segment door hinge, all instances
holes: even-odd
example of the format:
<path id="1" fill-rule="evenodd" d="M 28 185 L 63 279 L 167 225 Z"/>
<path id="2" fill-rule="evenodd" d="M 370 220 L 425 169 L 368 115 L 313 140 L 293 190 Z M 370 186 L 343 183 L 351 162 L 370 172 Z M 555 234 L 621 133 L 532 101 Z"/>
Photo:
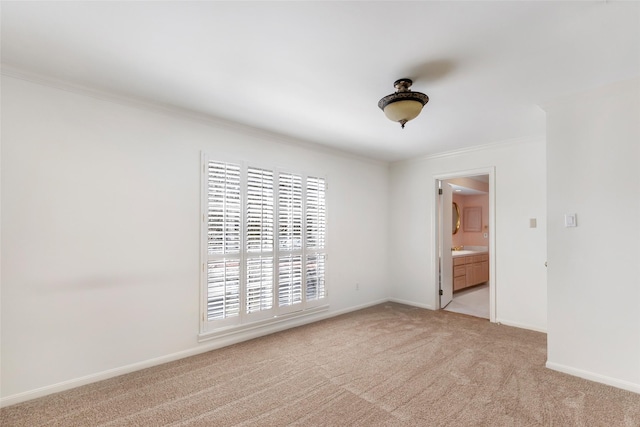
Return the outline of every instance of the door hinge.
<path id="1" fill-rule="evenodd" d="M 439 188 L 438 190 L 438 194 L 441 195 L 443 194 L 443 192 L 442 188 Z"/>
<path id="2" fill-rule="evenodd" d="M 443 295 L 443 291 L 441 288 L 439 291 L 439 295 L 442 296 Z"/>

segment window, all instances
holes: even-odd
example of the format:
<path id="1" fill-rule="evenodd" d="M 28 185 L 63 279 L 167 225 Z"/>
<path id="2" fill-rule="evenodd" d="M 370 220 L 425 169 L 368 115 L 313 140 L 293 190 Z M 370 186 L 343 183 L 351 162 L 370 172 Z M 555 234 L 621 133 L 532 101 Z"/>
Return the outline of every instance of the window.
<path id="1" fill-rule="evenodd" d="M 326 303 L 327 298 L 326 277 L 326 182 L 324 178 L 231 163 L 209 160 L 203 155 L 203 238 L 204 242 L 203 285 L 203 333 L 222 327 L 243 324 L 310 309 Z"/>

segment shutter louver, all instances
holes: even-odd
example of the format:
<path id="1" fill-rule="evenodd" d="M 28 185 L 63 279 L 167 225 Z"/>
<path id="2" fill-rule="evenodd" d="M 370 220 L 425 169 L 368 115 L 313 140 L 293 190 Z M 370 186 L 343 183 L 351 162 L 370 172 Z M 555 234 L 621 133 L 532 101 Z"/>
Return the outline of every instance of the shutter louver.
<path id="1" fill-rule="evenodd" d="M 325 254 L 315 254 L 313 255 L 308 255 L 306 259 L 306 301 L 312 301 L 325 298 Z"/>
<path id="2" fill-rule="evenodd" d="M 271 309 L 273 305 L 273 285 L 274 267 L 273 262 L 274 240 L 274 175 L 272 171 L 254 168 L 249 168 L 247 172 L 246 233 L 246 247 L 247 253 L 252 255 L 246 259 L 246 313 L 253 313 Z"/>
<path id="3" fill-rule="evenodd" d="M 303 230 L 303 200 L 302 177 L 298 175 L 286 173 L 279 173 L 278 216 L 279 232 L 278 236 L 279 248 L 278 275 L 278 307 L 287 307 L 302 303 L 303 299 L 302 285 L 303 281 L 302 254 Z"/>
<path id="4" fill-rule="evenodd" d="M 246 207 L 247 233 L 247 252 L 272 252 L 274 240 L 274 202 L 273 171 L 251 168 L 248 170 L 247 185 L 247 203 Z"/>
<path id="5" fill-rule="evenodd" d="M 302 224 L 303 220 L 302 209 L 302 176 L 290 174 L 282 173 L 279 176 L 279 184 L 278 207 L 279 214 L 278 218 L 279 224 L 279 247 L 280 251 L 293 251 L 302 249 Z"/>
<path id="6" fill-rule="evenodd" d="M 241 210 L 240 175 L 240 166 L 236 165 L 217 162 L 208 162 L 207 213 L 207 246 L 209 255 L 238 254 L 240 250 Z"/>
<path id="7" fill-rule="evenodd" d="M 209 161 L 207 165 L 207 190 L 206 213 L 207 235 L 207 252 L 209 259 L 207 263 L 207 299 L 206 314 L 208 320 L 216 320 L 237 317 L 240 312 L 240 260 L 241 238 L 241 204 L 240 165 Z"/>
<path id="8" fill-rule="evenodd" d="M 325 245 L 326 216 L 325 205 L 325 180 L 321 178 L 307 177 L 307 184 L 306 207 L 306 245 L 307 249 L 324 249 Z"/>
<path id="9" fill-rule="evenodd" d="M 325 286 L 325 265 L 326 255 L 324 252 L 326 235 L 325 182 L 324 178 L 308 177 L 307 181 L 306 204 L 306 247 L 305 270 L 305 297 L 306 301 L 316 301 L 326 297 Z"/>
<path id="10" fill-rule="evenodd" d="M 207 276 L 207 320 L 215 320 L 238 316 L 240 311 L 240 267 L 238 259 L 208 261 Z"/>
<path id="11" fill-rule="evenodd" d="M 246 269 L 247 273 L 246 292 L 246 312 L 251 313 L 271 309 L 273 305 L 273 257 L 259 257 L 247 259 L 247 265 Z"/>
<path id="12" fill-rule="evenodd" d="M 280 307 L 289 306 L 302 302 L 302 258 L 299 254 L 295 256 L 289 255 L 287 256 L 280 256 L 279 260 L 278 275 L 278 303 Z"/>

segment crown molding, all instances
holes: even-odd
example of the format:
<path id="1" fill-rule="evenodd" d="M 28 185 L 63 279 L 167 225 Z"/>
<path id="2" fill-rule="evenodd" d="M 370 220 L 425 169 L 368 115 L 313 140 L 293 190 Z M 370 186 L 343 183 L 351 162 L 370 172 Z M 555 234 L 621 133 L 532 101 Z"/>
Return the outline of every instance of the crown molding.
<path id="1" fill-rule="evenodd" d="M 504 148 L 508 148 L 516 145 L 520 145 L 530 143 L 536 143 L 547 140 L 545 135 L 532 135 L 530 136 L 514 138 L 492 142 L 493 143 L 484 144 L 458 149 L 420 156 L 409 159 L 399 160 L 391 163 L 394 164 L 406 164 L 442 158 L 447 158 L 476 153 L 480 151 L 493 150 Z"/>
<path id="2" fill-rule="evenodd" d="M 4 64 L 0 64 L 0 75 L 26 81 L 44 86 L 130 107 L 163 114 L 178 118 L 194 121 L 218 128 L 222 128 L 241 133 L 245 135 L 270 141 L 306 149 L 325 154 L 334 155 L 349 159 L 377 165 L 389 165 L 389 161 L 374 158 L 307 140 L 298 139 L 284 134 L 250 126 L 240 123 L 203 113 L 135 96 L 119 94 L 89 86 L 82 85 L 65 80 L 22 69 Z"/>

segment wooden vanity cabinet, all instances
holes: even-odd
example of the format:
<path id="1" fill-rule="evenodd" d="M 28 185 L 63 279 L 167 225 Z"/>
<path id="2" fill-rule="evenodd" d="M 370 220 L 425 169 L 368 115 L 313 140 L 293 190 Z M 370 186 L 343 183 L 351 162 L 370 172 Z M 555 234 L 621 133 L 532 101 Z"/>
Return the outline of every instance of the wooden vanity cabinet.
<path id="1" fill-rule="evenodd" d="M 457 260 L 459 265 L 460 261 L 464 261 L 464 257 L 453 258 L 454 265 L 453 270 L 453 290 L 456 291 L 462 289 L 466 287 L 466 266 L 462 264 L 458 266 L 456 263 Z"/>
<path id="2" fill-rule="evenodd" d="M 489 280 L 488 254 L 484 254 L 454 257 L 453 260 L 453 292 L 485 282 Z"/>

